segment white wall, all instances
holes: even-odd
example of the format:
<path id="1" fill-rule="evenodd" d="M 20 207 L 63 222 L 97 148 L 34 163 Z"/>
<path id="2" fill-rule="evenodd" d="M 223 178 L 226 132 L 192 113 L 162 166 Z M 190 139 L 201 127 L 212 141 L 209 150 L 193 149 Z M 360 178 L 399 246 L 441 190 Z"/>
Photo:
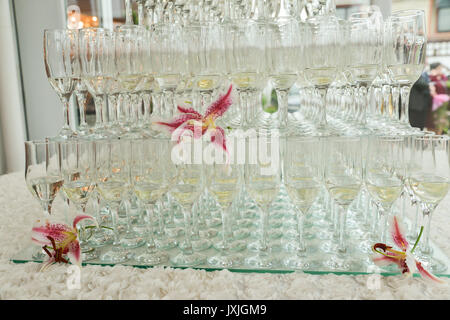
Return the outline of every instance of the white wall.
<path id="1" fill-rule="evenodd" d="M 24 163 L 24 153 L 25 127 L 23 111 L 22 95 L 20 82 L 19 63 L 16 44 L 13 20 L 10 8 L 10 0 L 0 0 L 0 137 L 1 141 L 0 146 L 0 173 L 18 171 L 22 170 Z"/>
<path id="2" fill-rule="evenodd" d="M 14 4 L 22 73 L 24 97 L 29 140 L 41 139 L 45 137 L 56 136 L 63 125 L 63 108 L 55 92 L 51 87 L 46 77 L 45 68 L 43 57 L 43 35 L 45 29 L 65 28 L 65 0 L 13 0 Z"/>

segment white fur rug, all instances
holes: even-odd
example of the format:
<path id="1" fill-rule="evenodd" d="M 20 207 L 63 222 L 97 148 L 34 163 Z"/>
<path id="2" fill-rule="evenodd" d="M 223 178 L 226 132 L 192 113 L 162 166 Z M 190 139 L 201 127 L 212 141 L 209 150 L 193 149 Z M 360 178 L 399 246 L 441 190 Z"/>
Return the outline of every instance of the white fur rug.
<path id="1" fill-rule="evenodd" d="M 441 285 L 430 284 L 419 278 L 381 277 L 379 288 L 374 289 L 367 283 L 372 283 L 373 277 L 366 275 L 353 276 L 343 275 L 312 275 L 299 272 L 290 274 L 253 274 L 233 273 L 226 270 L 214 272 L 187 269 L 185 270 L 166 268 L 141 269 L 121 266 L 110 267 L 88 266 L 83 268 L 81 278 L 81 288 L 69 290 L 66 283 L 68 277 L 66 265 L 57 265 L 44 272 L 38 272 L 40 265 L 35 263 L 17 264 L 10 262 L 10 258 L 30 244 L 29 233 L 33 222 L 40 213 L 38 204 L 27 191 L 22 172 L 0 176 L 0 299 L 450 299 L 450 279 L 444 277 L 445 283 Z M 432 225 L 432 239 L 450 257 L 450 217 L 448 213 L 450 197 L 446 197 L 434 214 Z"/>

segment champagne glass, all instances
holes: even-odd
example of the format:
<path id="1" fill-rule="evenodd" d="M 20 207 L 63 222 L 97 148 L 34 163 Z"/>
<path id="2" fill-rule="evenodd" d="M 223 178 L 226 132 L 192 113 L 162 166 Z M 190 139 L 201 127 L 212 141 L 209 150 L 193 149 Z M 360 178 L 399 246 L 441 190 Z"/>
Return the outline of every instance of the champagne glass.
<path id="1" fill-rule="evenodd" d="M 408 116 L 410 91 L 413 84 L 418 80 L 424 69 L 426 53 L 426 45 L 427 41 L 426 34 L 425 13 L 421 10 L 401 10 L 393 13 L 387 23 L 387 35 L 386 64 L 392 79 L 400 88 L 400 98 L 401 102 L 400 117 L 400 122 L 403 129 L 411 129 Z"/>
<path id="2" fill-rule="evenodd" d="M 185 240 L 181 247 L 182 252 L 172 258 L 171 262 L 178 266 L 195 266 L 203 263 L 207 260 L 201 253 L 194 252 L 191 239 L 192 211 L 192 206 L 198 198 L 201 192 L 201 183 L 200 178 L 202 165 L 195 160 L 198 155 L 195 148 L 195 139 L 188 137 L 183 137 L 183 140 L 178 143 L 171 152 L 171 159 L 176 167 L 177 171 L 177 176 L 176 181 L 169 192 L 182 207 L 185 227 Z"/>
<path id="3" fill-rule="evenodd" d="M 317 130 L 316 135 L 324 136 L 328 136 L 333 133 L 327 125 L 326 106 L 326 98 L 328 89 L 330 85 L 336 78 L 338 68 L 341 62 L 341 56 L 338 51 L 340 36 L 341 36 L 338 21 L 335 17 L 331 16 L 324 17 L 320 16 L 308 20 L 308 27 L 310 40 L 306 49 L 307 66 L 304 73 L 307 79 L 314 85 L 320 96 L 321 100 L 321 105 L 319 109 L 319 122 L 317 125 Z"/>
<path id="4" fill-rule="evenodd" d="M 290 198 L 296 206 L 297 214 L 297 229 L 298 233 L 297 242 L 294 246 L 295 250 L 295 255 L 289 256 L 283 261 L 286 267 L 297 269 L 311 269 L 318 265 L 307 256 L 311 253 L 311 248 L 307 248 L 303 235 L 304 218 L 308 213 L 312 205 L 318 197 L 322 188 L 320 172 L 320 148 L 319 139 L 315 137 L 298 137 L 294 138 L 288 137 L 286 145 L 286 157 L 284 160 L 284 179 L 287 191 Z"/>
<path id="5" fill-rule="evenodd" d="M 410 187 L 419 201 L 423 215 L 423 234 L 424 238 L 419 244 L 419 254 L 431 272 L 438 273 L 444 271 L 447 267 L 443 262 L 433 257 L 430 241 L 430 231 L 431 217 L 436 208 L 448 193 L 450 173 L 449 158 L 449 151 L 450 145 L 448 136 L 429 135 L 417 136 L 412 138 L 412 152 L 410 162 L 408 168 L 408 178 Z"/>
<path id="6" fill-rule="evenodd" d="M 46 217 L 50 216 L 53 202 L 63 184 L 64 180 L 61 173 L 61 162 L 58 156 L 58 146 L 56 142 L 52 142 L 47 139 L 43 140 L 31 141 L 25 141 L 25 153 L 26 157 L 25 162 L 25 179 L 29 190 L 32 194 L 41 204 Z"/>
<path id="7" fill-rule="evenodd" d="M 348 59 L 348 72 L 351 82 L 356 84 L 357 99 L 360 122 L 359 125 L 359 130 L 363 133 L 368 131 L 367 126 L 367 110 L 370 105 L 370 99 L 369 88 L 376 77 L 382 61 L 382 52 L 383 44 L 382 29 L 383 25 L 382 16 L 379 11 L 356 13 L 351 15 L 349 23 L 349 35 L 348 44 L 346 52 L 349 54 Z"/>
<path id="8" fill-rule="evenodd" d="M 252 100 L 250 99 L 251 95 L 261 91 L 266 82 L 265 77 L 265 25 L 251 20 L 238 20 L 226 25 L 227 61 L 228 71 L 230 78 L 238 93 L 239 97 L 240 118 L 238 126 L 243 129 L 247 129 L 255 119 L 252 118 L 251 107 Z"/>
<path id="9" fill-rule="evenodd" d="M 152 41 L 153 60 L 153 65 L 155 73 L 155 79 L 161 91 L 163 102 L 161 116 L 163 118 L 171 119 L 175 112 L 176 107 L 175 102 L 175 92 L 181 81 L 182 77 L 188 71 L 187 46 L 184 40 L 185 35 L 180 25 L 168 23 L 161 23 L 154 26 Z"/>
<path id="10" fill-rule="evenodd" d="M 239 263 L 239 261 L 236 256 L 230 255 L 230 251 L 238 251 L 244 249 L 245 245 L 242 247 L 243 241 L 237 241 L 236 242 L 230 241 L 232 238 L 232 216 L 231 205 L 236 196 L 239 189 L 238 183 L 239 181 L 239 165 L 232 163 L 226 163 L 225 159 L 222 160 L 207 167 L 211 173 L 208 176 L 210 192 L 214 195 L 222 210 L 222 241 L 214 246 L 221 252 L 208 258 L 208 264 L 219 267 L 232 267 Z"/>
<path id="11" fill-rule="evenodd" d="M 101 255 L 100 258 L 104 263 L 120 263 L 129 259 L 130 255 L 128 251 L 121 246 L 121 241 L 119 237 L 118 222 L 118 213 L 119 207 L 124 197 L 128 193 L 129 174 L 127 158 L 129 149 L 128 147 L 129 141 L 116 139 L 103 139 L 96 142 L 96 180 L 97 190 L 100 197 L 110 208 L 112 225 L 114 236 L 112 247 Z"/>
<path id="12" fill-rule="evenodd" d="M 167 253 L 159 250 L 156 246 L 154 235 L 155 228 L 154 223 L 155 204 L 168 189 L 169 184 L 165 176 L 164 163 L 169 160 L 163 155 L 168 156 L 168 153 L 163 153 L 163 147 L 160 140 L 154 139 L 148 139 L 142 140 L 138 139 L 131 142 L 131 157 L 132 167 L 131 172 L 133 188 L 134 193 L 140 202 L 144 204 L 147 218 L 147 223 L 148 229 L 146 233 L 147 235 L 146 248 L 144 252 L 136 257 L 136 261 L 153 265 L 163 263 L 169 260 Z M 165 219 L 162 215 L 159 219 Z"/>
<path id="13" fill-rule="evenodd" d="M 99 28 L 88 28 L 80 30 L 80 46 L 81 68 L 81 77 L 89 92 L 94 97 L 96 118 L 95 127 L 94 125 L 92 138 L 101 139 L 108 137 L 109 132 L 105 128 L 106 117 L 107 109 L 106 110 L 107 97 L 116 77 L 114 42 L 114 35 L 111 30 Z"/>
<path id="14" fill-rule="evenodd" d="M 149 58 L 144 55 L 147 44 L 145 40 L 148 40 L 147 33 L 148 32 L 145 28 L 136 26 L 122 26 L 115 31 L 115 66 L 118 76 L 119 83 L 123 90 L 123 94 L 128 94 L 131 104 L 131 127 L 129 131 L 125 136 L 131 138 L 142 138 L 141 129 L 139 125 L 142 97 L 140 94 L 140 86 L 144 79 L 145 67 L 145 59 Z"/>
<path id="15" fill-rule="evenodd" d="M 277 94 L 278 102 L 278 126 L 282 134 L 288 134 L 288 95 L 291 88 L 297 79 L 298 68 L 298 64 L 300 49 L 299 24 L 295 19 L 290 18 L 277 21 L 268 25 L 267 31 L 267 60 L 269 71 L 269 77 Z"/>
<path id="16" fill-rule="evenodd" d="M 387 223 L 389 214 L 393 204 L 400 196 L 404 187 L 405 171 L 405 163 L 403 158 L 404 152 L 404 137 L 382 136 L 374 136 L 369 138 L 368 153 L 365 163 L 365 183 L 368 191 L 373 200 L 376 204 L 379 210 L 380 217 L 378 233 L 380 243 L 386 243 L 387 233 Z"/>
<path id="17" fill-rule="evenodd" d="M 245 265 L 258 268 L 270 268 L 277 264 L 270 252 L 273 250 L 268 242 L 267 230 L 268 232 L 269 209 L 270 205 L 277 195 L 281 184 L 280 144 L 280 137 L 274 134 L 270 136 L 260 134 L 257 139 L 250 137 L 247 142 L 247 160 L 246 164 L 247 168 L 246 177 L 246 187 L 250 195 L 261 209 L 261 237 L 258 241 L 249 244 L 249 250 L 256 250 L 259 254 L 245 258 Z"/>
<path id="18" fill-rule="evenodd" d="M 328 155 L 322 160 L 324 164 L 323 176 L 325 184 L 329 194 L 336 204 L 335 209 L 335 213 L 338 224 L 339 241 L 337 249 L 330 258 L 325 261 L 326 266 L 335 270 L 353 270 L 360 264 L 349 257 L 349 248 L 347 248 L 345 241 L 347 211 L 349 207 L 357 197 L 360 191 L 363 182 L 362 157 L 362 137 L 327 137 L 322 144 L 324 148 L 322 154 Z"/>
<path id="19" fill-rule="evenodd" d="M 80 79 L 77 83 L 76 87 L 75 92 L 77 99 L 79 110 L 80 119 L 80 123 L 77 132 L 77 134 L 81 136 L 85 136 L 89 134 L 89 127 L 86 121 L 86 104 L 88 96 L 88 92 L 87 88 L 83 82 L 80 77 Z"/>
<path id="20" fill-rule="evenodd" d="M 95 160 L 95 146 L 94 142 L 81 140 L 73 140 L 60 143 L 59 148 L 59 156 L 61 160 L 61 169 L 64 180 L 62 190 L 65 196 L 84 214 L 86 214 L 86 207 L 87 203 L 95 189 L 95 177 L 96 173 Z M 96 259 L 98 256 L 98 252 L 87 244 L 86 234 L 87 230 L 83 226 L 79 226 L 80 239 L 80 243 L 83 259 L 85 261 Z"/>
<path id="21" fill-rule="evenodd" d="M 190 25 L 186 27 L 186 40 L 189 51 L 188 55 L 189 61 L 189 70 L 193 78 L 193 89 L 199 92 L 202 101 L 200 107 L 194 106 L 203 114 L 211 103 L 215 92 L 219 86 L 221 86 L 225 69 L 225 55 L 223 34 L 223 30 L 221 26 L 212 22 L 204 22 Z"/>
<path id="22" fill-rule="evenodd" d="M 61 163 L 58 154 L 58 143 L 46 140 L 28 141 L 25 142 L 25 176 L 26 184 L 33 197 L 38 200 L 42 208 L 45 217 L 50 217 L 53 202 L 64 182 L 61 172 Z M 33 259 L 43 259 L 45 256 L 40 247 L 38 251 L 33 252 Z"/>
<path id="23" fill-rule="evenodd" d="M 69 110 L 70 104 L 70 98 L 80 77 L 80 68 L 79 51 L 78 30 L 60 29 L 54 30 L 44 30 L 44 58 L 46 71 L 49 82 L 58 95 L 64 107 L 64 124 L 57 137 L 59 139 L 69 139 L 77 134 L 71 129 L 70 124 Z"/>

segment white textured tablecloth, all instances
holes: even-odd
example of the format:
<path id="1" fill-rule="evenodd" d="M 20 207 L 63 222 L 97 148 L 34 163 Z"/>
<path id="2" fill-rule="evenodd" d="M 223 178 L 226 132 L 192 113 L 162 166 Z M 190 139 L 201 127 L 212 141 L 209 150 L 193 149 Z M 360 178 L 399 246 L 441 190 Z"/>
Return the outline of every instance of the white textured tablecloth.
<path id="1" fill-rule="evenodd" d="M 379 289 L 372 290 L 368 284 L 369 275 L 350 276 L 346 275 L 313 275 L 300 272 L 288 274 L 256 274 L 233 273 L 226 270 L 214 272 L 208 272 L 200 270 L 163 268 L 143 269 L 121 266 L 109 267 L 87 266 L 82 269 L 81 282 L 81 289 L 68 289 L 66 283 L 68 277 L 66 265 L 56 265 L 46 272 L 38 272 L 40 265 L 36 263 L 16 264 L 10 262 L 10 258 L 30 244 L 30 231 L 33 223 L 40 213 L 40 207 L 26 188 L 22 172 L 0 176 L 0 299 L 450 299 L 450 279 L 444 277 L 445 283 L 441 285 L 430 284 L 419 278 L 405 278 L 401 276 L 382 277 Z M 432 225 L 432 239 L 450 257 L 450 216 L 448 212 L 450 197 L 447 197 L 440 205 L 434 215 Z"/>

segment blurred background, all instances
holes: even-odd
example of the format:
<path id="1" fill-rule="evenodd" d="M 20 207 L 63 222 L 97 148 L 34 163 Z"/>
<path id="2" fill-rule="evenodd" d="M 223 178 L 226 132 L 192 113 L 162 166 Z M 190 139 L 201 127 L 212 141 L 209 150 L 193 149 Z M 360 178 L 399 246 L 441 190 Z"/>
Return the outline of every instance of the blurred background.
<path id="1" fill-rule="evenodd" d="M 45 73 L 43 57 L 43 33 L 45 29 L 58 28 L 106 27 L 112 28 L 125 22 L 125 0 L 0 0 L 0 174 L 23 169 L 23 141 L 38 139 L 55 135 L 63 122 L 60 101 L 48 82 Z M 360 11 L 364 6 L 373 5 L 379 6 L 384 16 L 388 16 L 394 11 L 406 9 L 421 9 L 425 11 L 428 20 L 428 34 L 427 65 L 424 73 L 414 87 L 411 95 L 410 120 L 412 125 L 442 133 L 447 133 L 449 128 L 448 97 L 450 83 L 448 79 L 450 63 L 450 0 L 336 0 L 337 16 L 346 19 L 354 12 Z M 72 123 L 77 123 L 78 117 L 76 110 L 71 112 Z"/>

